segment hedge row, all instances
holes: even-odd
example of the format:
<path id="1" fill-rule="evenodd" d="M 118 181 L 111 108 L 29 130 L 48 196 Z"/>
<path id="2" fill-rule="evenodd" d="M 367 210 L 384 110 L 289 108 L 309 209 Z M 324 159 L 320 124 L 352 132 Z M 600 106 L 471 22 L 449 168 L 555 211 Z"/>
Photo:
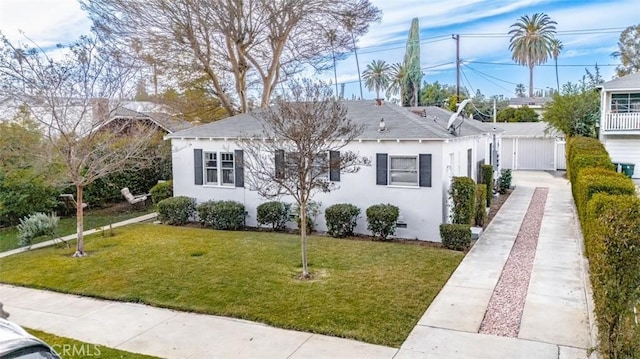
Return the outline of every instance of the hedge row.
<path id="1" fill-rule="evenodd" d="M 196 205 L 196 199 L 184 196 L 178 196 L 164 199 L 158 202 L 159 221 L 172 225 L 185 225 L 197 217 L 203 226 L 224 230 L 236 230 L 244 228 L 247 213 L 243 204 L 233 201 L 207 201 Z M 342 203 L 327 207 L 325 211 L 325 218 L 329 234 L 334 237 L 344 237 L 353 235 L 360 213 L 360 209 L 352 204 Z M 399 216 L 399 208 L 390 204 L 376 204 L 366 209 L 368 228 L 377 239 L 386 240 L 395 233 L 397 223 Z M 259 226 L 268 226 L 275 231 L 285 229 L 285 225 L 290 219 L 291 204 L 276 201 L 270 201 L 257 206 L 257 221 Z M 308 224 L 307 228 L 313 228 L 313 223 L 316 215 L 313 209 L 307 211 Z M 319 207 L 318 203 L 312 202 L 307 208 Z"/>
<path id="2" fill-rule="evenodd" d="M 631 179 L 619 173 L 614 172 L 611 160 L 603 145 L 595 139 L 576 137 L 569 140 L 567 144 L 567 165 L 573 193 L 584 236 L 586 253 L 590 264 L 590 274 L 594 295 L 595 311 L 598 322 L 599 345 L 598 350 L 603 358 L 640 358 L 640 326 L 636 325 L 637 316 L 635 312 L 640 309 L 640 201 L 635 192 L 635 187 Z"/>

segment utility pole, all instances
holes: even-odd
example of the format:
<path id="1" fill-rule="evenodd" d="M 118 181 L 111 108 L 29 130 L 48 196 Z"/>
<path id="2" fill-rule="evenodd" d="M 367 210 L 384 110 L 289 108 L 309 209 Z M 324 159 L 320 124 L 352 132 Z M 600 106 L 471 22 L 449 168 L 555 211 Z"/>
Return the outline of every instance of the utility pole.
<path id="1" fill-rule="evenodd" d="M 452 34 L 452 38 L 457 41 L 456 42 L 456 95 L 456 100 L 459 104 L 460 100 L 460 47 L 460 35 L 458 34 Z"/>

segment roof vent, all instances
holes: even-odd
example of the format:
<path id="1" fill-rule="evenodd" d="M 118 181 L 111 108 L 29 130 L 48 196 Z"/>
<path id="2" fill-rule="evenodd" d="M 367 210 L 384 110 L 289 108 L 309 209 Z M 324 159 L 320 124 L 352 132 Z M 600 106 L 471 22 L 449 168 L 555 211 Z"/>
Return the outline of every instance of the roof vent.
<path id="1" fill-rule="evenodd" d="M 381 118 L 379 125 L 379 129 L 377 129 L 381 132 L 382 132 L 386 130 L 386 126 L 383 118 Z"/>

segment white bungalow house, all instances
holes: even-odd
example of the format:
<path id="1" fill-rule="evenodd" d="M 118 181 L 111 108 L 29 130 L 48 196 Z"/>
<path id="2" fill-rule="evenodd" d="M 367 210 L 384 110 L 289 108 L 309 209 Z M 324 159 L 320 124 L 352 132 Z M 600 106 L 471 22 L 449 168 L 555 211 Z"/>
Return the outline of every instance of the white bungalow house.
<path id="1" fill-rule="evenodd" d="M 316 229 L 325 231 L 324 208 L 337 203 L 350 203 L 359 207 L 362 213 L 355 232 L 368 234 L 364 212 L 372 204 L 389 203 L 400 207 L 400 218 L 396 236 L 402 238 L 439 241 L 439 225 L 448 220 L 447 194 L 452 176 L 467 176 L 478 179 L 478 163 L 488 162 L 490 148 L 493 144 L 492 124 L 458 118 L 454 122 L 455 131 L 447 130 L 447 124 L 452 112 L 434 107 L 425 107 L 419 115 L 392 104 L 377 105 L 372 101 L 345 101 L 350 120 L 365 126 L 364 133 L 344 147 L 370 159 L 371 166 L 361 167 L 359 172 L 330 177 L 340 187 L 336 190 L 316 195 L 313 200 L 321 203 L 321 214 L 316 220 Z M 252 114 L 242 114 L 215 122 L 175 132 L 164 137 L 171 140 L 173 155 L 174 196 L 191 196 L 199 202 L 210 200 L 233 200 L 243 203 L 248 212 L 247 225 L 256 226 L 256 207 L 266 201 L 245 185 L 243 163 L 243 150 L 236 141 L 239 137 L 260 135 L 262 126 Z M 385 131 L 379 131 L 381 119 L 384 119 Z M 294 202 L 291 198 L 282 197 L 281 201 Z"/>
<path id="2" fill-rule="evenodd" d="M 635 171 L 632 178 L 640 178 L 640 73 L 635 73 L 606 82 L 599 87 L 601 91 L 601 113 L 599 139 L 605 146 L 611 157 L 613 162 L 635 164 Z"/>

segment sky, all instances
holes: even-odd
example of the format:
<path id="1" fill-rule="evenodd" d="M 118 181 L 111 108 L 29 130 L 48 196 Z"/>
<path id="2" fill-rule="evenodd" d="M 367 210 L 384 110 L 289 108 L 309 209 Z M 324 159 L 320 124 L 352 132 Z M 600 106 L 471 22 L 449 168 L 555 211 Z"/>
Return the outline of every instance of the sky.
<path id="1" fill-rule="evenodd" d="M 565 46 L 558 59 L 559 84 L 581 81 L 587 67 L 593 73 L 595 64 L 599 65 L 601 74 L 606 81 L 613 78 L 618 60 L 609 55 L 617 49 L 617 41 L 622 29 L 640 22 L 640 1 L 634 0 L 370 0 L 373 4 L 382 10 L 382 22 L 371 24 L 369 32 L 358 40 L 358 54 L 361 71 L 374 60 L 383 60 L 389 63 L 403 62 L 409 27 L 413 18 L 418 17 L 420 28 L 421 65 L 424 73 L 423 81 L 456 85 L 456 43 L 451 34 L 460 34 L 461 85 L 473 94 L 479 89 L 485 96 L 500 95 L 514 98 L 516 84 L 521 83 L 528 87 L 529 75 L 527 67 L 517 65 L 511 58 L 508 33 L 510 26 L 522 16 L 542 12 L 548 14 L 556 23 L 557 37 Z M 75 0 L 0 0 L 0 31 L 11 40 L 21 40 L 20 31 L 44 49 L 52 48 L 58 43 L 69 43 L 81 35 L 89 33 L 91 22 Z M 338 83 L 345 83 L 345 97 L 359 96 L 358 73 L 355 58 L 352 54 L 336 65 Z M 534 69 L 534 88 L 541 90 L 556 88 L 555 62 L 551 59 L 544 65 Z M 332 81 L 334 71 L 330 70 L 314 76 Z M 364 86 L 364 98 L 374 98 L 375 94 L 367 90 Z"/>

